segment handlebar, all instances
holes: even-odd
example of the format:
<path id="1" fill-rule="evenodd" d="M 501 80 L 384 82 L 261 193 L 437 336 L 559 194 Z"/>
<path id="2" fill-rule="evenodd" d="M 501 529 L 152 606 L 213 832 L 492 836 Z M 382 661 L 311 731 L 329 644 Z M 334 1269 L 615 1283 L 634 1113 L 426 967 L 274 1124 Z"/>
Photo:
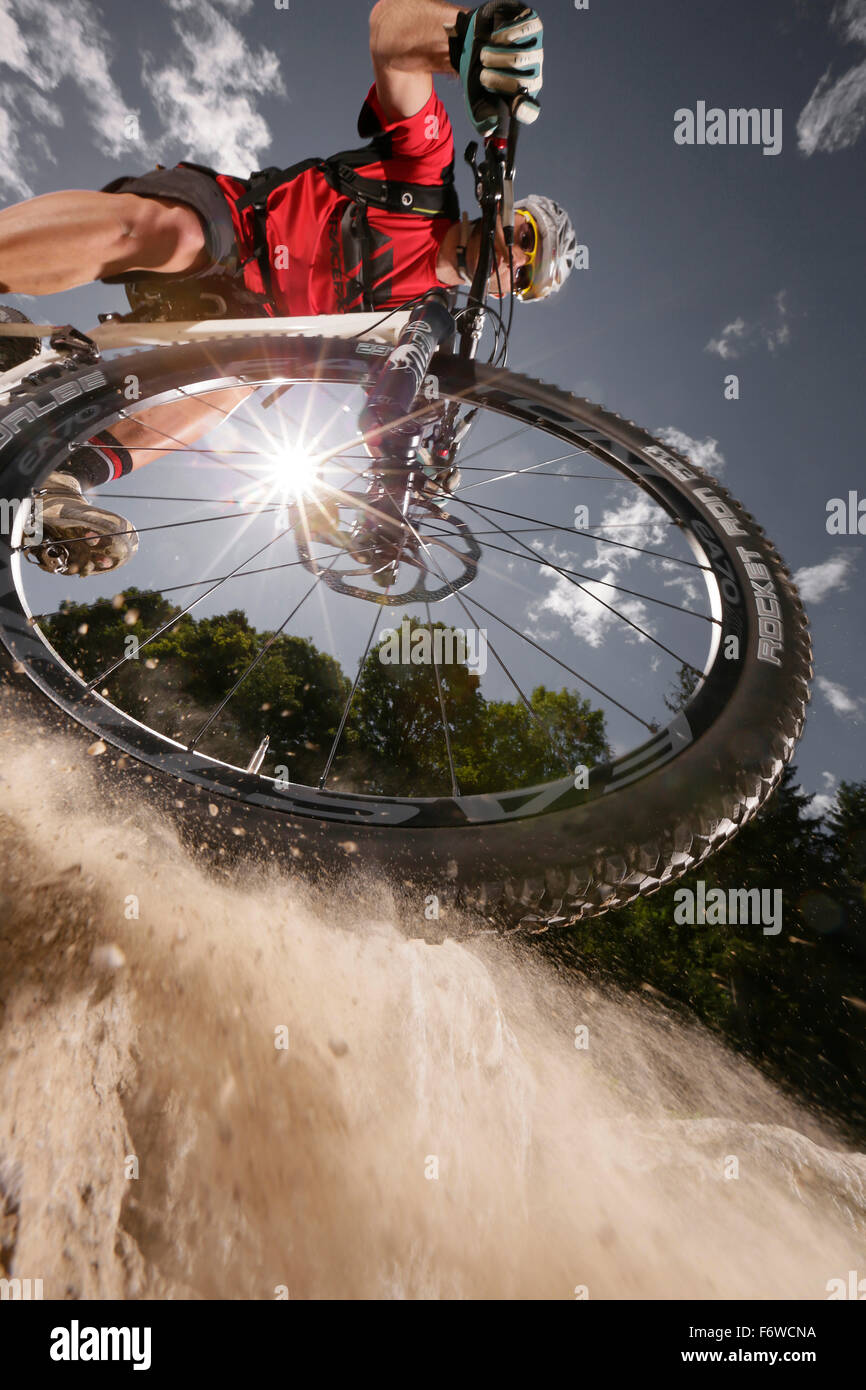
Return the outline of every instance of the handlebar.
<path id="1" fill-rule="evenodd" d="M 493 270 L 497 219 L 501 216 L 506 245 L 512 247 L 514 238 L 514 208 L 513 185 L 519 122 L 513 113 L 524 98 L 520 93 L 511 106 L 502 98 L 497 99 L 499 118 L 496 129 L 485 139 L 485 161 L 475 170 L 473 150 L 472 164 L 477 176 L 476 192 L 482 213 L 479 256 L 469 293 L 469 306 L 461 327 L 460 356 L 475 357 L 486 319 L 486 300 L 488 283 Z"/>
<path id="2" fill-rule="evenodd" d="M 370 443 L 376 444 L 387 432 L 391 441 L 388 461 L 398 467 L 410 461 L 422 435 L 413 410 L 436 349 L 451 343 L 458 326 L 450 311 L 446 292 L 433 289 L 415 309 L 394 350 L 385 364 L 360 418 L 359 425 Z M 468 305 L 460 314 L 458 356 L 471 359 L 476 355 L 487 317 L 486 298 L 494 263 L 497 220 L 501 217 L 507 247 L 514 244 L 514 208 L 513 185 L 519 122 L 514 113 L 526 94 L 520 93 L 511 104 L 499 97 L 497 128 L 485 139 L 485 158 L 481 165 L 476 165 L 477 143 L 469 146 L 466 155 L 476 179 L 476 194 L 481 210 L 481 229 L 478 260 L 468 295 Z M 437 450 L 443 458 L 456 452 L 454 432 L 460 405 L 452 402 L 445 412 Z"/>

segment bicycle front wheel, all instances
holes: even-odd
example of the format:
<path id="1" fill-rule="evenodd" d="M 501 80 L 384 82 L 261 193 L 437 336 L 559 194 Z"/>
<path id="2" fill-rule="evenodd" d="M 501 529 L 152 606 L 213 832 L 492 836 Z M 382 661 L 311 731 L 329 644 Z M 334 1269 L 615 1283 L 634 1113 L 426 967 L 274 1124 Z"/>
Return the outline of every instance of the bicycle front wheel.
<path id="1" fill-rule="evenodd" d="M 536 380 L 449 357 L 434 359 L 437 400 L 458 402 L 474 416 L 451 493 L 431 481 L 389 568 L 379 564 L 363 493 L 371 462 L 355 427 L 377 345 L 345 339 L 258 339 L 251 336 L 143 352 L 88 366 L 53 367 L 29 377 L 0 410 L 0 475 L 4 497 L 19 499 L 11 535 L 0 538 L 0 638 L 8 667 L 31 682 L 66 716 L 153 772 L 188 785 L 187 812 L 255 834 L 257 844 L 310 865 L 359 860 L 458 901 L 485 919 L 536 930 L 616 907 L 673 880 L 723 844 L 765 802 L 789 760 L 803 725 L 811 670 L 807 622 L 789 574 L 759 526 L 723 487 L 688 459 L 612 413 Z M 161 456 L 93 497 L 137 533 L 139 547 L 122 575 L 50 573 L 27 561 L 40 553 L 32 497 L 75 447 L 128 420 L 154 435 L 136 454 Z M 249 392 L 244 407 L 192 447 L 147 422 L 157 407 L 240 386 Z"/>

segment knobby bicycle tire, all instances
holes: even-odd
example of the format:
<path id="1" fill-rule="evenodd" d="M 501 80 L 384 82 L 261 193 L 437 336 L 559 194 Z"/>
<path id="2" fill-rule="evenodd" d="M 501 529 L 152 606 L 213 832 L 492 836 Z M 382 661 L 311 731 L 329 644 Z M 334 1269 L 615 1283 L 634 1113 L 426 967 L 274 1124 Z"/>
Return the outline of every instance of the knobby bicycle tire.
<path id="1" fill-rule="evenodd" d="M 138 725 L 93 694 L 82 699 L 81 682 L 33 630 L 15 584 L 15 554 L 9 536 L 0 537 L 0 659 L 7 672 L 28 678 L 71 720 L 94 731 L 172 786 L 185 783 L 185 814 L 210 819 L 243 831 L 258 850 L 328 870 L 356 856 L 404 882 L 414 882 L 463 907 L 469 919 L 534 932 L 606 911 L 658 890 L 715 852 L 760 808 L 778 782 L 802 731 L 809 694 L 811 651 L 807 621 L 790 574 L 762 529 L 725 488 L 683 455 L 612 412 L 543 382 L 444 355 L 432 363 L 442 391 L 544 430 L 597 456 L 643 487 L 674 517 L 717 580 L 722 604 L 716 655 L 698 690 L 673 720 L 638 749 L 593 771 L 585 792 L 558 783 L 485 797 L 418 799 L 356 797 L 348 793 L 280 794 L 257 777 L 183 752 L 169 740 L 143 739 Z M 136 373 L 149 395 L 202 380 L 313 379 L 364 384 L 371 370 L 369 352 L 352 340 L 250 337 L 153 350 L 89 365 L 72 362 L 39 373 L 0 409 L 0 496 L 24 499 L 73 443 L 107 426 L 125 404 L 123 383 Z M 737 638 L 735 660 L 724 654 L 729 637 Z"/>

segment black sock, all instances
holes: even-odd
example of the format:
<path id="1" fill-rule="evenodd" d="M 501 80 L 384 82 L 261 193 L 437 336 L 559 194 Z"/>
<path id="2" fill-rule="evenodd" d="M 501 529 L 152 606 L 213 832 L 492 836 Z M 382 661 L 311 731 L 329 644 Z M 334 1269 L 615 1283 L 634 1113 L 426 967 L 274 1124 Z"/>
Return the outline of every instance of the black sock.
<path id="1" fill-rule="evenodd" d="M 132 460 L 128 451 L 107 431 L 103 431 L 89 444 L 76 449 L 67 461 L 57 471 L 68 473 L 78 481 L 84 490 L 90 490 L 110 483 L 130 472 L 132 468 Z"/>

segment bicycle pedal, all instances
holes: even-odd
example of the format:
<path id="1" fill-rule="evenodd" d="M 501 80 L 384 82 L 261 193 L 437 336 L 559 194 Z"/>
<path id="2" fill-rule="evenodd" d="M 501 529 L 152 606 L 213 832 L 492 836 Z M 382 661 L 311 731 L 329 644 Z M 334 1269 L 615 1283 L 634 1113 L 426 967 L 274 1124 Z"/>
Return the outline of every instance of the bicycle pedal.
<path id="1" fill-rule="evenodd" d="M 64 353 L 80 362 L 87 363 L 94 363 L 101 360 L 101 352 L 95 341 L 71 325 L 63 325 L 49 339 L 50 346 L 53 350 Z"/>

